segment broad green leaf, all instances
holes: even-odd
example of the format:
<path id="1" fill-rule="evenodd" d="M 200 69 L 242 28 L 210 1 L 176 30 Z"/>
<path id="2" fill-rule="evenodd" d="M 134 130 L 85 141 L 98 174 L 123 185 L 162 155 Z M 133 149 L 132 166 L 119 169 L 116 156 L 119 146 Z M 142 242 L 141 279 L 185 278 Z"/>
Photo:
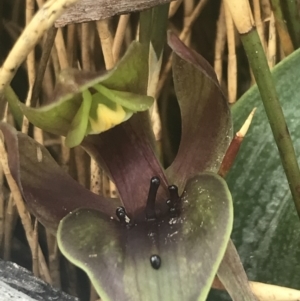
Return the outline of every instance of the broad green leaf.
<path id="1" fill-rule="evenodd" d="M 98 293 L 103 301 L 117 300 L 122 301 L 128 300 L 135 301 L 160 301 L 205 300 L 226 248 L 231 230 L 233 217 L 231 196 L 224 180 L 215 174 L 209 173 L 204 173 L 195 177 L 188 182 L 182 198 L 180 216 L 171 218 L 163 217 L 156 221 L 143 221 L 134 225 L 130 229 L 100 212 L 89 210 L 80 210 L 72 213 L 65 217 L 60 224 L 57 236 L 59 248 L 68 259 L 87 273 Z M 160 256 L 161 264 L 160 269 L 154 269 L 150 263 L 150 259 L 153 254 Z"/>
<path id="2" fill-rule="evenodd" d="M 65 70 L 59 78 L 57 87 L 54 93 L 54 98 L 52 102 L 39 108 L 34 108 L 28 107 L 14 98 L 11 102 L 13 106 L 19 106 L 24 114 L 29 120 L 33 124 L 51 133 L 70 136 L 67 140 L 70 145 L 74 146 L 80 143 L 83 138 L 82 133 L 86 134 L 87 126 L 84 130 L 84 126 L 89 118 L 90 111 L 87 109 L 86 102 L 83 106 L 83 93 L 91 92 L 95 92 L 94 86 L 101 84 L 101 93 L 112 101 L 117 103 L 129 110 L 131 114 L 138 111 L 148 110 L 153 103 L 153 97 L 146 96 L 148 79 L 147 66 L 147 58 L 145 54 L 144 46 L 137 42 L 133 42 L 122 59 L 118 63 L 116 67 L 106 72 L 94 72 L 74 70 L 74 69 Z"/>
<path id="3" fill-rule="evenodd" d="M 115 210 L 120 204 L 117 200 L 107 199 L 94 194 L 79 184 L 66 173 L 61 168 L 55 161 L 45 147 L 41 145 L 26 135 L 16 131 L 13 127 L 5 123 L 0 123 L 0 129 L 3 134 L 8 156 L 8 160 L 10 171 L 20 190 L 24 198 L 31 213 L 38 218 L 41 223 L 51 230 L 55 231 L 59 222 L 64 216 L 78 208 L 91 208 L 103 211 L 107 214 L 114 215 Z"/>
<path id="4" fill-rule="evenodd" d="M 279 157 L 278 151 L 267 120 L 257 87 L 253 86 L 232 108 L 235 129 L 239 128 L 253 107 L 258 107 L 248 133 L 242 144 L 237 160 L 228 175 L 227 181 L 233 195 L 235 211 L 234 229 L 232 237 L 244 264 L 248 277 L 252 280 L 300 289 L 300 224 Z M 276 66 L 272 71 L 279 97 L 294 145 L 299 164 L 300 162 L 300 70 L 300 49 L 291 55 Z"/>
<path id="5" fill-rule="evenodd" d="M 232 139 L 232 125 L 231 116 L 227 101 L 222 92 L 213 69 L 205 59 L 195 52 L 185 46 L 174 34 L 169 33 L 169 44 L 173 51 L 173 79 L 176 93 L 181 113 L 181 122 L 182 126 L 181 139 L 178 151 L 173 163 L 167 170 L 168 178 L 177 185 L 182 188 L 187 179 L 202 171 L 208 171 L 217 172 L 227 149 Z"/>

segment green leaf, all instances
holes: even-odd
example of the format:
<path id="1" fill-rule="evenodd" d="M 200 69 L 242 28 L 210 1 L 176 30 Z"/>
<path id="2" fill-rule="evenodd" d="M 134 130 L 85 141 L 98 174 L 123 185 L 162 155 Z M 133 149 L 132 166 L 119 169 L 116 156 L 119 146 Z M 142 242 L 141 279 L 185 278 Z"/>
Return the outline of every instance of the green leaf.
<path id="1" fill-rule="evenodd" d="M 232 110 L 235 128 L 239 128 L 253 107 L 257 108 L 252 124 L 243 142 L 237 159 L 227 178 L 230 187 L 233 195 L 235 210 L 235 217 L 234 228 L 232 236 L 250 279 L 300 289 L 300 250 L 299 246 L 300 236 L 300 225 L 279 156 L 256 85 L 248 91 L 234 106 Z M 273 68 L 273 76 L 296 152 L 300 164 L 300 88 L 300 50 L 298 50 Z"/>
<path id="2" fill-rule="evenodd" d="M 107 214 L 113 215 L 116 209 L 120 204 L 117 200 L 107 199 L 97 195 L 86 189 L 78 183 L 66 173 L 62 169 L 55 161 L 45 147 L 41 145 L 26 135 L 16 131 L 13 127 L 5 123 L 0 123 L 0 129 L 3 135 L 8 155 L 8 162 L 11 174 L 18 185 L 30 212 L 44 225 L 49 229 L 55 231 L 59 222 L 64 216 L 78 208 L 91 208 L 103 211 Z"/>
<path id="3" fill-rule="evenodd" d="M 29 119 L 30 122 L 48 132 L 60 135 L 69 135 L 67 141 L 70 145 L 74 146 L 81 142 L 86 131 L 85 125 L 89 117 L 89 113 L 87 102 L 82 105 L 84 98 L 82 94 L 89 91 L 94 94 L 94 86 L 101 84 L 101 93 L 106 95 L 110 100 L 124 107 L 133 113 L 139 111 L 147 110 L 153 103 L 153 98 L 146 96 L 147 89 L 148 75 L 147 70 L 148 66 L 144 46 L 137 42 L 133 42 L 122 59 L 118 63 L 116 67 L 106 72 L 93 72 L 70 69 L 64 71 L 59 78 L 57 87 L 54 93 L 54 98 L 51 104 L 45 105 L 39 108 L 32 108 L 26 106 L 13 97 L 12 101 L 12 105 L 20 107 L 25 116 Z"/>
<path id="4" fill-rule="evenodd" d="M 170 181 L 182 188 L 187 179 L 202 171 L 208 171 L 217 172 L 227 149 L 232 139 L 232 124 L 230 111 L 226 100 L 222 92 L 213 69 L 205 59 L 195 52 L 188 48 L 173 34 L 169 32 L 169 44 L 173 51 L 173 77 L 176 94 L 180 108 L 182 125 L 181 140 L 178 151 L 173 163 L 167 170 L 167 174 Z"/>
<path id="5" fill-rule="evenodd" d="M 57 236 L 59 248 L 68 259 L 87 273 L 98 293 L 103 301 L 116 300 L 146 301 L 161 300 L 168 301 L 197 300 L 205 300 L 226 248 L 231 230 L 233 217 L 231 196 L 224 180 L 215 174 L 209 173 L 202 173 L 189 181 L 182 199 L 180 216 L 171 218 L 163 217 L 156 221 L 141 222 L 129 229 L 125 226 L 97 211 L 81 210 L 72 213 L 65 217 L 60 224 Z M 161 258 L 161 265 L 158 270 L 151 267 L 150 258 L 154 253 Z"/>

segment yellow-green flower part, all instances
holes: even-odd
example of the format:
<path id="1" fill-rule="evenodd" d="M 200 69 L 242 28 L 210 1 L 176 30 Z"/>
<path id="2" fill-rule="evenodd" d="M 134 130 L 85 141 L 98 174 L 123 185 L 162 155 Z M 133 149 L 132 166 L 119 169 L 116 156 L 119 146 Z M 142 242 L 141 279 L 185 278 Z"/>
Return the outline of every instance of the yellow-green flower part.
<path id="1" fill-rule="evenodd" d="M 89 123 L 88 134 L 97 134 L 105 131 L 127 120 L 131 117 L 133 113 L 123 108 L 120 104 L 112 102 L 108 99 L 103 98 L 103 95 L 97 93 L 93 95 L 93 100 L 89 118 Z"/>

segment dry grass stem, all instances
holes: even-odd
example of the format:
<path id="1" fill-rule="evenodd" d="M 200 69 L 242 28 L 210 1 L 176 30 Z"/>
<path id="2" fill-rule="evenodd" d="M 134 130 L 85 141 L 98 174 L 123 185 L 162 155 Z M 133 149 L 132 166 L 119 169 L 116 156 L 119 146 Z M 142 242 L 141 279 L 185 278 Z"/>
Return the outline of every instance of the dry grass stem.
<path id="1" fill-rule="evenodd" d="M 53 25 L 55 21 L 64 11 L 78 0 L 48 0 L 44 5 L 36 14 L 33 18 L 29 25 L 26 27 L 10 52 L 0 70 L 0 94 L 2 94 L 4 87 L 10 83 L 20 65 L 25 59 L 29 53 L 35 46 L 39 40 L 49 28 Z"/>
<path id="2" fill-rule="evenodd" d="M 221 4 L 219 16 L 217 23 L 217 28 L 215 46 L 214 67 L 216 74 L 220 84 L 222 83 L 222 75 L 223 67 L 222 69 L 223 61 L 223 56 L 225 47 L 226 39 L 226 30 L 225 17 L 224 6 L 224 2 L 221 3 Z"/>
<path id="3" fill-rule="evenodd" d="M 57 51 L 58 58 L 60 66 L 60 69 L 65 69 L 69 67 L 69 63 L 68 60 L 67 55 L 63 33 L 61 28 L 60 27 L 57 31 L 55 39 L 55 47 Z"/>
<path id="4" fill-rule="evenodd" d="M 99 166 L 95 160 L 91 158 L 90 171 L 91 169 L 90 186 L 90 190 L 96 194 L 100 195 L 103 191 L 102 186 L 102 172 Z M 104 193 L 103 194 L 104 196 Z"/>
<path id="5" fill-rule="evenodd" d="M 84 157 L 86 153 L 85 152 L 79 145 L 77 148 L 76 146 L 74 150 L 75 152 L 75 160 L 77 175 L 77 179 L 80 184 L 85 187 L 86 187 L 87 180 L 86 176 L 87 174 L 86 169 L 86 162 Z"/>
<path id="6" fill-rule="evenodd" d="M 264 24 L 262 21 L 260 4 L 260 0 L 253 0 L 253 11 L 255 23 L 259 37 L 265 52 L 266 52 L 266 42 L 264 34 Z"/>
<path id="7" fill-rule="evenodd" d="M 53 234 L 46 229 L 46 236 L 47 242 L 48 254 L 49 270 L 53 284 L 54 287 L 59 288 L 61 287 L 60 266 L 60 253 L 58 249 L 56 238 Z"/>
<path id="8" fill-rule="evenodd" d="M 48 100 L 53 96 L 54 84 L 54 75 L 53 77 L 54 73 L 55 75 L 53 65 L 51 64 L 52 60 L 49 60 L 47 64 L 45 73 L 43 78 L 42 85 L 42 90 L 43 94 L 38 96 L 40 97 L 42 96 L 41 100 L 40 98 L 40 103 L 41 103 L 46 100 Z"/>
<path id="9" fill-rule="evenodd" d="M 183 5 L 184 3 L 184 11 L 183 26 L 184 28 L 190 26 L 189 18 L 190 18 L 193 12 L 194 8 L 194 0 L 184 0 Z M 185 42 L 187 46 L 190 46 L 191 42 L 191 31 L 190 29 L 185 39 Z"/>
<path id="10" fill-rule="evenodd" d="M 269 32 L 268 45 L 267 54 L 268 64 L 270 68 L 273 68 L 275 66 L 276 62 L 276 48 L 277 50 L 276 43 L 277 38 L 276 35 L 276 29 L 275 18 L 273 13 L 271 13 L 271 15 L 269 23 Z"/>
<path id="11" fill-rule="evenodd" d="M 179 36 L 180 40 L 181 39 L 184 43 L 186 38 L 194 23 L 198 17 L 208 1 L 209 0 L 201 0 L 197 5 L 195 8 L 186 25 L 183 29 Z M 171 60 L 171 56 L 170 55 L 167 62 L 162 71 L 160 80 L 159 81 L 157 87 L 156 93 L 156 97 L 154 98 L 158 99 L 162 89 L 171 69 L 172 64 Z"/>
<path id="12" fill-rule="evenodd" d="M 272 12 L 270 2 L 270 0 L 260 0 L 261 12 L 263 22 L 264 21 L 269 18 L 270 18 Z"/>
<path id="13" fill-rule="evenodd" d="M 33 132 L 33 136 L 36 141 L 42 145 L 44 145 L 44 143 L 43 130 L 42 130 L 39 128 L 35 126 L 34 125 Z"/>
<path id="14" fill-rule="evenodd" d="M 125 14 L 127 15 L 121 15 L 119 18 L 119 20 L 113 43 L 113 46 L 112 51 L 114 60 L 116 63 L 119 59 L 121 50 L 125 36 L 127 26 L 130 18 L 130 14 Z"/>
<path id="15" fill-rule="evenodd" d="M 296 301 L 300 300 L 300 291 L 298 290 L 293 289 L 285 287 L 268 284 L 257 282 L 255 282 L 249 281 L 249 284 L 252 291 L 255 295 L 260 301 Z"/>
<path id="16" fill-rule="evenodd" d="M 239 33 L 242 34 L 247 33 L 252 30 L 254 26 L 254 22 L 250 5 L 249 0 L 224 0 L 227 4 L 235 25 L 236 26 Z"/>
<path id="17" fill-rule="evenodd" d="M 81 26 L 81 55 L 82 69 L 87 70 L 91 70 L 91 66 L 92 66 L 91 62 L 90 43 L 91 33 L 90 35 L 91 28 L 90 23 L 82 23 Z"/>
<path id="18" fill-rule="evenodd" d="M 26 60 L 27 70 L 28 79 L 29 87 L 29 91 L 27 97 L 26 104 L 29 105 L 30 103 L 31 97 L 30 93 L 32 90 L 36 76 L 35 61 L 35 49 L 33 48 L 29 53 Z M 35 11 L 35 0 L 26 0 L 26 26 L 30 23 L 34 15 Z"/>
<path id="19" fill-rule="evenodd" d="M 113 44 L 113 39 L 109 26 L 109 19 L 107 19 L 103 20 L 97 21 L 97 28 L 102 48 L 105 64 L 106 69 L 111 69 L 114 65 L 114 59 L 112 50 Z"/>
<path id="20" fill-rule="evenodd" d="M 70 148 L 66 147 L 65 142 L 65 137 L 62 137 L 61 135 L 61 160 L 60 158 L 61 167 L 62 167 L 64 171 L 68 172 L 69 170 L 70 152 Z"/>
<path id="21" fill-rule="evenodd" d="M 51 53 L 51 64 L 52 64 L 55 76 L 57 78 L 58 74 L 59 76 L 60 70 L 61 70 L 59 61 L 57 52 L 56 47 L 53 47 Z"/>
<path id="22" fill-rule="evenodd" d="M 42 86 L 44 77 L 47 67 L 51 52 L 54 42 L 57 30 L 57 29 L 53 27 L 48 30 L 48 31 L 44 39 L 41 58 L 38 65 L 37 75 L 34 84 L 32 92 L 31 102 L 31 106 L 35 107 L 38 101 L 39 95 L 41 91 Z"/>
<path id="23" fill-rule="evenodd" d="M 76 24 L 69 24 L 67 28 L 67 40 L 66 44 L 67 50 L 67 55 L 69 66 L 74 66 L 75 58 L 75 54 L 77 49 L 76 36 Z"/>
<path id="24" fill-rule="evenodd" d="M 30 215 L 26 208 L 21 194 L 17 184 L 11 174 L 8 164 L 7 153 L 6 154 L 4 143 L 2 139 L 0 139 L 0 161 L 2 165 L 4 173 L 6 177 L 10 190 L 12 194 L 22 223 L 29 246 L 33 256 L 35 247 L 34 244 L 34 237 L 31 219 Z M 38 245 L 39 269 L 41 277 L 49 283 L 52 283 L 48 268 L 43 254 L 40 247 Z"/>
<path id="25" fill-rule="evenodd" d="M 13 233 L 15 225 L 15 221 L 17 217 L 17 213 L 12 194 L 10 194 L 7 204 L 6 211 L 4 226 L 4 240 L 3 255 L 3 259 L 6 260 L 10 260 L 11 254 L 11 249 Z"/>
<path id="26" fill-rule="evenodd" d="M 4 243 L 3 238 L 4 240 L 4 233 L 5 215 L 5 203 L 4 188 L 3 183 L 4 185 L 4 176 L 2 167 L 0 164 L 0 256 L 2 256 L 3 252 L 3 247 Z"/>
<path id="27" fill-rule="evenodd" d="M 225 17 L 227 35 L 228 57 L 228 71 L 227 75 L 228 85 L 228 99 L 229 103 L 233 103 L 236 101 L 237 91 L 237 63 L 235 47 L 235 28 L 234 26 L 232 17 L 228 6 L 226 2 L 224 3 Z"/>
<path id="28" fill-rule="evenodd" d="M 184 0 L 176 0 L 178 1 L 171 2 L 170 5 L 168 17 L 170 18 L 174 16 L 180 6 L 183 1 Z"/>
<path id="29" fill-rule="evenodd" d="M 38 248 L 39 244 L 38 239 L 38 221 L 35 217 L 33 233 L 33 242 L 32 259 L 32 270 L 33 274 L 37 277 L 40 277 L 39 272 L 39 267 Z"/>

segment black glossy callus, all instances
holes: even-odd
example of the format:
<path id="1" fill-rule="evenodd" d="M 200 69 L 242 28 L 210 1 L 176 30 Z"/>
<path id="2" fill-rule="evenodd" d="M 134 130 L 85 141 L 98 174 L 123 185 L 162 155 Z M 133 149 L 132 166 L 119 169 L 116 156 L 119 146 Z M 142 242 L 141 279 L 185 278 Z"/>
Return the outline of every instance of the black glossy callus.
<path id="1" fill-rule="evenodd" d="M 152 268 L 156 269 L 156 270 L 160 268 L 161 264 L 161 258 L 157 255 L 151 255 L 150 259 L 150 263 L 152 267 Z"/>

